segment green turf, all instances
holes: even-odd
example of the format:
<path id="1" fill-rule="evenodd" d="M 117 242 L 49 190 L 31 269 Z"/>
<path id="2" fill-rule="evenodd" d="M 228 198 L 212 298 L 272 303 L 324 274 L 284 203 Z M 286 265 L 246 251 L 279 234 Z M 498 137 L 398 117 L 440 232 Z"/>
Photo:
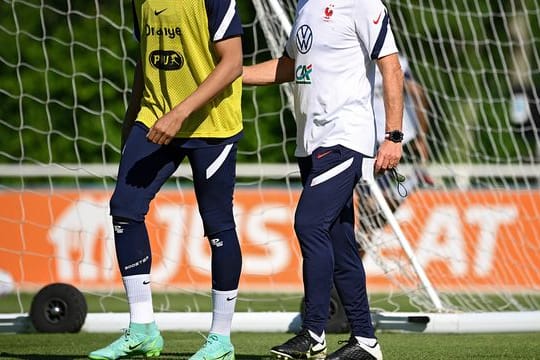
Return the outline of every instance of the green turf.
<path id="1" fill-rule="evenodd" d="M 450 335 L 434 334 L 378 332 L 378 336 L 386 359 L 540 359 L 540 333 L 478 334 Z M 103 334 L 90 333 L 68 334 L 0 334 L 0 360 L 9 359 L 37 360 L 42 359 L 84 359 L 88 352 L 105 345 L 121 335 L 120 328 L 117 333 Z M 286 340 L 292 334 L 276 333 L 234 333 L 232 338 L 237 350 L 237 360 L 254 360 L 269 359 L 269 348 Z M 238 311 L 299 311 L 302 294 L 276 294 L 245 294 L 240 297 L 238 303 Z M 156 293 L 154 297 L 154 304 L 157 311 L 210 311 L 210 298 L 208 294 L 174 293 L 162 294 Z M 203 342 L 202 336 L 194 332 L 164 332 L 166 343 L 163 355 L 160 359 L 187 359 Z M 127 311 L 127 304 L 123 294 L 85 293 L 90 313 L 107 311 L 122 312 Z M 29 311 L 33 294 L 23 293 L 0 297 L 0 313 L 23 313 Z M 371 295 L 371 303 L 378 308 L 383 308 L 389 311 L 415 311 L 405 296 L 394 296 L 391 302 L 387 302 L 387 296 L 383 294 Z M 330 350 L 335 350 L 338 346 L 338 340 L 345 340 L 347 335 L 328 334 L 328 342 Z"/>
<path id="2" fill-rule="evenodd" d="M 302 298 L 302 294 L 271 294 L 257 293 L 255 294 L 247 294 L 240 296 L 237 302 L 237 311 L 299 311 Z M 211 299 L 209 294 L 202 293 L 198 294 L 188 293 L 153 293 L 153 304 L 157 312 L 158 311 L 191 312 L 206 312 L 211 311 Z M 88 312 L 128 312 L 128 307 L 127 302 L 124 294 L 120 293 L 113 294 L 101 293 L 89 293 L 85 292 L 84 295 L 88 305 Z M 24 313 L 29 311 L 32 300 L 34 294 L 28 293 L 21 293 L 18 295 L 12 294 L 0 297 L 0 313 Z"/>
<path id="3" fill-rule="evenodd" d="M 302 300 L 302 294 L 298 293 L 240 293 L 237 303 L 237 311 L 241 312 L 252 311 L 280 311 L 295 312 L 300 310 L 300 304 Z M 208 293 L 179 292 L 175 293 L 162 293 L 154 292 L 153 297 L 153 303 L 156 311 L 183 312 L 206 312 L 211 311 L 211 299 Z M 513 300 L 510 304 L 505 298 L 493 294 L 489 295 L 467 295 L 468 305 L 474 304 L 479 310 L 502 311 L 519 311 L 523 309 L 537 310 L 540 305 L 540 294 L 513 295 Z M 124 293 L 98 293 L 84 292 L 89 312 L 128 312 L 128 307 Z M 431 309 L 420 309 L 412 303 L 410 298 L 405 294 L 394 293 L 390 298 L 387 294 L 372 293 L 370 297 L 370 306 L 374 310 L 393 312 L 398 311 L 402 312 L 429 311 Z M 0 297 L 0 313 L 28 313 L 34 293 L 8 294 Z M 445 302 L 458 309 L 462 306 L 460 297 L 444 296 Z"/>
<path id="4" fill-rule="evenodd" d="M 385 360 L 432 359 L 540 359 L 540 333 L 508 334 L 443 335 L 425 334 L 381 333 L 378 336 L 383 349 Z M 81 333 L 77 334 L 26 334 L 22 335 L 6 334 L 0 335 L 0 359 L 25 359 L 29 360 L 48 359 L 85 359 L 88 352 L 105 345 L 121 334 L 106 334 Z M 292 334 L 274 333 L 233 333 L 232 339 L 236 349 L 236 360 L 255 360 L 270 359 L 269 348 L 288 339 Z M 199 333 L 164 332 L 165 346 L 161 359 L 188 359 L 190 355 L 196 351 L 204 340 Z M 331 352 L 338 347 L 338 340 L 346 340 L 346 335 L 328 334 L 328 344 Z"/>
<path id="5" fill-rule="evenodd" d="M 240 294 L 236 307 L 238 312 L 255 311 L 280 311 L 295 312 L 300 311 L 300 304 L 302 300 L 302 294 L 296 293 L 252 293 L 248 294 Z M 206 312 L 211 311 L 211 300 L 209 294 L 201 293 L 153 293 L 153 305 L 157 311 L 192 312 Z M 88 312 L 128 312 L 128 307 L 125 295 L 121 293 L 92 293 L 84 292 L 88 307 Z M 28 313 L 34 293 L 20 293 L 7 295 L 0 297 L 0 313 Z M 408 298 L 404 295 L 393 295 L 392 302 L 388 302 L 388 296 L 384 294 L 374 294 L 370 296 L 372 307 L 389 311 L 418 311 L 410 303 Z"/>

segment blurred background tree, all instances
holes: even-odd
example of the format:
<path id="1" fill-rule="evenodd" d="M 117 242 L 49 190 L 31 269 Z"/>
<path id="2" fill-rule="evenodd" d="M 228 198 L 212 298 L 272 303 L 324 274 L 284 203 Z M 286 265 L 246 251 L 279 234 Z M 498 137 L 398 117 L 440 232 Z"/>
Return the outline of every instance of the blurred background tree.
<path id="1" fill-rule="evenodd" d="M 130 2 L 40 1 L 4 1 L 0 2 L 0 67 L 0 92 L 2 99 L 0 117 L 0 163 L 113 163 L 119 160 L 120 126 L 129 97 L 137 46 L 132 34 L 132 16 Z M 413 72 L 427 90 L 430 103 L 432 162 L 526 162 L 531 152 L 530 137 L 524 136 L 523 129 L 512 124 L 510 116 L 512 94 L 517 78 L 517 54 L 524 51 L 517 43 L 529 48 L 526 74 L 533 88 L 540 85 L 539 36 L 518 42 L 509 29 L 510 24 L 526 23 L 528 34 L 540 34 L 540 15 L 537 0 L 494 1 L 444 0 L 435 5 L 426 0 L 387 1 L 400 50 L 410 59 Z M 292 115 L 279 86 L 257 88 L 245 88 L 243 104 L 245 135 L 240 144 L 239 162 L 290 162 L 294 148 L 295 127 Z M 257 30 L 255 14 L 251 1 L 237 1 L 245 31 L 243 40 L 246 65 L 269 58 L 262 31 Z"/>

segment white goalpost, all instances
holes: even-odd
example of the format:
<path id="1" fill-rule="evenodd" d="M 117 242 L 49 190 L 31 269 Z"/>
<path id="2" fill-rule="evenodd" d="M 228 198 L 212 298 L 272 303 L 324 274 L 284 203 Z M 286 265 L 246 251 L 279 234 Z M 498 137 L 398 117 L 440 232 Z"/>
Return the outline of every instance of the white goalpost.
<path id="1" fill-rule="evenodd" d="M 425 266 L 418 259 L 422 254 L 422 249 L 413 249 L 407 237 L 418 235 L 410 232 L 405 235 L 396 216 L 400 216 L 401 209 L 394 215 L 383 193 L 374 178 L 368 178 L 365 185 L 369 190 L 371 199 L 362 198 L 358 205 L 359 216 L 372 217 L 358 232 L 358 240 L 379 266 L 384 269 L 386 275 L 390 277 L 394 274 L 405 272 L 409 275 L 396 274 L 396 282 L 406 292 L 416 288 L 410 296 L 413 300 L 423 304 L 423 308 L 437 313 L 423 313 L 432 323 L 429 328 L 459 329 L 464 332 L 473 331 L 511 331 L 514 316 L 512 312 L 501 312 L 507 305 L 498 309 L 483 308 L 481 304 L 483 295 L 474 294 L 473 298 L 478 296 L 478 300 L 468 299 L 457 304 L 435 290 L 431 278 L 442 288 L 436 274 L 426 275 Z M 441 192 L 451 192 L 453 187 L 464 192 L 472 187 L 471 180 L 486 178 L 503 184 L 483 184 L 483 187 L 497 191 L 514 189 L 513 181 L 523 184 L 528 192 L 537 193 L 538 166 L 533 163 L 538 162 L 538 127 L 540 120 L 532 114 L 539 105 L 538 97 L 533 100 L 526 98 L 526 105 L 523 105 L 523 96 L 527 89 L 534 86 L 534 77 L 525 70 L 530 69 L 530 59 L 538 56 L 530 43 L 518 51 L 510 51 L 514 61 L 510 61 L 502 66 L 506 72 L 499 81 L 506 86 L 513 84 L 507 99 L 507 109 L 497 114 L 499 125 L 509 127 L 503 131 L 512 132 L 516 122 L 528 123 L 530 135 L 527 144 L 531 147 L 524 152 L 522 159 L 506 159 L 506 164 L 497 159 L 498 164 L 483 163 L 469 164 L 448 162 L 440 165 L 450 172 L 438 178 L 436 189 Z M 425 83 L 434 85 L 426 89 L 431 96 L 431 111 L 436 109 L 434 99 L 445 97 L 427 76 L 437 76 L 443 65 L 449 66 L 452 62 L 451 56 L 464 56 L 456 52 L 454 41 L 458 44 L 466 39 L 461 39 L 459 33 L 452 38 L 451 29 L 445 29 L 450 36 L 441 40 L 450 44 L 448 52 L 443 54 L 443 61 L 437 58 L 431 59 L 422 53 L 414 53 L 415 49 L 427 51 L 416 43 L 429 43 L 429 29 L 421 29 L 422 23 L 416 23 L 409 10 L 416 2 L 387 1 L 392 19 L 399 19 L 394 27 L 403 52 L 405 52 L 412 64 L 418 66 L 418 76 L 426 76 Z M 484 2 L 480 2 L 475 7 L 465 2 L 455 3 L 453 9 L 440 9 L 436 6 L 425 8 L 418 8 L 417 12 L 425 16 L 431 16 L 431 22 L 447 16 L 436 16 L 439 11 L 449 10 L 454 11 L 453 17 L 464 24 L 479 11 L 485 11 L 486 7 L 493 11 L 487 17 L 493 21 L 500 20 L 501 25 L 515 35 L 514 40 L 521 43 L 526 38 L 531 39 L 531 10 L 538 13 L 538 7 L 531 2 L 521 2 L 516 8 L 504 9 L 503 5 Z M 254 4 L 265 36 L 272 39 L 268 42 L 272 56 L 278 56 L 283 52 L 284 41 L 290 32 L 296 0 L 255 0 Z M 488 122 L 486 113 L 473 114 L 467 96 L 479 89 L 462 91 L 463 105 L 457 105 L 449 114 L 449 119 L 443 118 L 441 114 L 432 112 L 430 118 L 436 121 L 453 121 L 455 116 L 485 117 L 474 121 Z M 427 171 L 428 176 L 442 175 L 436 165 L 424 169 L 426 159 L 419 159 L 413 155 L 407 161 L 409 177 L 418 180 L 418 170 Z M 397 242 L 405 255 L 403 259 L 392 259 L 382 256 L 380 249 L 385 247 L 385 242 Z M 486 214 L 482 221 L 490 222 L 489 213 L 505 220 L 512 212 L 499 208 L 498 204 L 481 205 L 486 207 Z M 537 322 L 539 314 L 537 301 L 530 309 L 519 306 L 518 301 L 511 301 L 521 309 L 525 318 L 534 319 L 529 325 Z M 489 48 L 476 32 L 472 37 L 472 41 L 478 41 L 474 45 L 486 51 L 503 51 L 507 45 L 501 43 Z M 496 98 L 499 92 L 483 94 L 478 102 L 489 104 L 502 101 Z M 498 232 L 497 226 L 485 230 L 483 241 L 492 243 L 496 241 L 490 232 Z M 402 317 L 397 313 L 389 317 L 399 322 L 411 315 L 404 312 Z M 490 72 L 499 70 L 489 61 L 487 67 L 478 71 Z M 513 134 L 507 142 L 515 146 L 520 137 Z M 534 230 L 531 235 L 523 241 L 537 244 Z M 480 250 L 493 255 L 493 249 L 489 249 L 490 245 L 484 244 Z M 459 137 L 473 129 L 466 122 Z M 372 202 L 374 207 L 362 213 L 365 202 Z M 445 253 L 440 253 L 440 257 L 452 257 L 450 246 Z M 538 290 L 538 284 L 531 284 L 529 291 L 533 293 Z M 391 235 L 380 230 L 385 225 L 391 229 Z M 456 79 L 448 79 L 452 87 L 459 85 Z M 430 60 L 435 62 L 435 70 L 430 72 Z M 522 72 L 518 70 L 517 65 L 525 66 Z M 460 23 L 457 30 L 463 30 L 464 25 Z M 389 321 L 390 326 L 396 326 L 396 322 Z M 464 154 L 469 162 L 471 154 Z M 459 69 L 448 68 L 450 73 Z M 450 177 L 455 184 L 447 183 Z M 387 315 L 378 314 L 382 320 Z M 537 325 L 532 325 L 531 330 L 537 329 Z M 468 169 L 474 169 L 472 177 Z M 442 150 L 436 147 L 433 152 Z M 482 311 L 480 317 L 476 311 Z M 521 324 L 514 328 L 523 328 Z M 505 14 L 510 9 L 513 13 Z M 472 307 L 467 307 L 469 300 Z M 429 44 L 433 50 L 434 43 Z M 494 291 L 485 289 L 486 293 Z M 489 127 L 489 131 L 497 131 Z M 443 143 L 445 147 L 451 144 Z M 402 281 L 406 277 L 408 281 Z"/>
<path id="2" fill-rule="evenodd" d="M 461 0 L 434 4 L 417 0 L 385 0 L 400 51 L 408 60 L 413 78 L 425 90 L 428 130 L 423 134 L 427 157 L 420 154 L 412 142 L 407 144 L 399 172 L 405 176 L 406 197 L 395 182 L 384 188 L 377 179 L 367 177 L 359 183 L 355 196 L 357 240 L 363 252 L 374 323 L 379 330 L 442 333 L 540 331 L 540 71 L 540 4 L 534 0 L 513 1 Z M 117 312 L 110 301 L 123 291 L 116 265 L 108 205 L 117 169 L 121 122 L 129 97 L 137 45 L 133 40 L 130 2 L 40 2 L 13 0 L 0 2 L 0 40 L 4 50 L 0 52 L 2 111 L 0 115 L 0 232 L 0 331 L 32 331 L 24 296 L 52 283 L 71 283 L 87 297 L 98 298 L 99 310 L 88 313 L 81 330 L 100 332 L 117 331 L 128 323 L 126 312 Z M 233 331 L 296 331 L 302 322 L 299 311 L 291 311 L 286 302 L 302 302 L 301 256 L 291 224 L 300 190 L 299 174 L 293 154 L 295 143 L 292 84 L 267 87 L 243 87 L 244 138 L 239 143 L 235 213 L 244 260 L 239 301 L 247 309 L 234 315 Z M 206 331 L 212 316 L 206 311 L 210 286 L 209 253 L 194 199 L 189 165 L 183 163 L 154 201 L 147 220 L 153 251 L 152 282 L 163 299 L 155 302 L 157 321 L 163 330 Z M 247 65 L 280 55 L 291 30 L 297 0 L 254 0 L 237 2 L 244 27 L 244 61 Z M 276 304 L 271 312 L 254 310 L 258 301 Z M 2 296 L 14 298 L 15 307 L 6 308 Z M 190 299 L 179 306 L 178 295 Z"/>

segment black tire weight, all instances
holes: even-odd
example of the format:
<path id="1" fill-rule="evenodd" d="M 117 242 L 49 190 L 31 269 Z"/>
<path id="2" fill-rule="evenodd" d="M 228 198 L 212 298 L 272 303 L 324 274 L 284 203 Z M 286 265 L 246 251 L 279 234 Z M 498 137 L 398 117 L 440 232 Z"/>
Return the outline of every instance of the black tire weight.
<path id="1" fill-rule="evenodd" d="M 38 332 L 51 333 L 76 333 L 82 328 L 87 314 L 87 304 L 83 294 L 78 289 L 71 285 L 63 283 L 52 283 L 42 288 L 33 298 L 29 316 L 34 327 Z"/>

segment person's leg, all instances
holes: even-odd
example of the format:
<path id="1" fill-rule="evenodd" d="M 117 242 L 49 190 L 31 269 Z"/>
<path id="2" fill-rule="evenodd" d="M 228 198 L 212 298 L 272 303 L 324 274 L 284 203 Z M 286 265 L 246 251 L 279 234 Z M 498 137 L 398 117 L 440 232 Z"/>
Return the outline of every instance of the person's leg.
<path id="1" fill-rule="evenodd" d="M 353 197 L 351 196 L 348 200 L 339 217 L 331 227 L 331 233 L 334 255 L 334 284 L 337 290 L 351 328 L 351 338 L 347 344 L 328 356 L 327 359 L 336 360 L 358 358 L 366 358 L 381 359 L 382 355 L 375 335 L 375 331 L 372 322 L 366 286 L 366 276 L 362 262 L 360 249 L 355 238 L 354 227 L 354 214 Z"/>
<path id="2" fill-rule="evenodd" d="M 306 307 L 305 316 L 303 323 L 305 327 L 319 334 L 324 330 L 328 318 L 329 300 L 334 268 L 334 263 L 337 259 L 330 231 L 346 205 L 350 205 L 353 188 L 359 177 L 359 171 L 361 164 L 361 155 L 345 148 L 338 146 L 329 149 L 325 148 L 319 149 L 312 155 L 313 166 L 308 176 L 296 210 L 295 223 L 295 230 L 300 243 L 303 259 L 303 275 Z"/>
<path id="3" fill-rule="evenodd" d="M 308 158 L 299 159 L 303 188 L 295 214 L 295 230 L 299 241 L 303 259 L 303 277 L 305 297 L 305 311 L 303 321 L 303 331 L 295 337 L 282 345 L 272 348 L 272 352 L 278 355 L 293 358 L 325 358 L 326 348 L 324 329 L 327 321 L 335 257 L 330 232 L 331 227 L 352 195 L 352 190 L 359 176 L 359 169 L 361 162 L 361 155 L 340 146 L 336 146 L 328 148 L 319 148 Z"/>
<path id="4" fill-rule="evenodd" d="M 360 256 L 359 248 L 354 235 L 354 213 L 352 197 L 351 197 L 339 218 L 333 225 L 331 229 L 331 233 L 334 255 L 334 284 L 338 292 L 351 327 L 351 332 L 356 336 L 362 336 L 368 338 L 374 338 L 374 330 L 371 321 L 368 298 L 366 288 L 366 276 Z"/>
<path id="5" fill-rule="evenodd" d="M 188 155 L 193 171 L 195 192 L 205 232 L 211 248 L 212 258 L 211 262 L 212 280 L 212 304 L 213 308 L 212 321 L 207 342 L 203 348 L 190 359 L 221 359 L 225 360 L 234 358 L 234 349 L 230 341 L 230 334 L 232 319 L 234 314 L 242 263 L 242 257 L 233 215 L 233 194 L 235 185 L 237 144 L 223 145 L 191 150 Z"/>
<path id="6" fill-rule="evenodd" d="M 144 220 L 149 208 L 149 204 L 164 183 L 177 168 L 181 160 L 181 154 L 176 150 L 172 152 L 174 145 L 162 146 L 149 142 L 146 138 L 147 128 L 137 123 L 133 128 L 123 150 L 116 186 L 110 202 L 110 210 L 113 220 L 116 254 L 129 305 L 130 319 L 129 328 L 122 337 L 108 346 L 91 353 L 90 359 L 116 359 L 122 356 L 137 354 L 145 354 L 149 356 L 158 356 L 163 346 L 163 340 L 155 323 L 154 318 L 150 280 L 152 257 L 148 235 Z"/>

